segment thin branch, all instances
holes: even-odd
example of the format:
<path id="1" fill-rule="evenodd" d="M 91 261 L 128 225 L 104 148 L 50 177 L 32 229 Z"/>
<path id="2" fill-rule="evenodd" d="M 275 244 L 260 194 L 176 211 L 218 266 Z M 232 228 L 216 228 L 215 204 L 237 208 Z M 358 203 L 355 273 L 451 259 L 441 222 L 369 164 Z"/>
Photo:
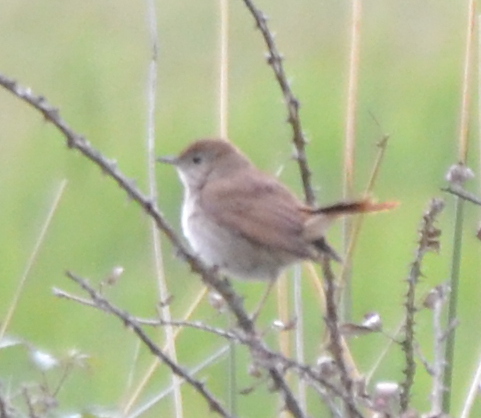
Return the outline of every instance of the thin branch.
<path id="1" fill-rule="evenodd" d="M 469 192 L 458 186 L 451 185 L 449 186 L 441 189 L 441 190 L 454 195 L 465 200 L 475 204 L 481 206 L 481 198 L 472 193 Z"/>
<path id="2" fill-rule="evenodd" d="M 84 279 L 70 272 L 66 272 L 67 277 L 77 283 L 90 297 L 95 304 L 99 308 L 108 312 L 122 320 L 125 325 L 132 329 L 142 342 L 148 347 L 150 351 L 172 370 L 172 372 L 190 384 L 208 403 L 211 409 L 224 417 L 231 417 L 218 400 L 208 391 L 203 383 L 195 378 L 186 370 L 179 365 L 174 361 L 150 339 L 135 319 L 125 312 L 113 305 L 101 295 Z"/>
<path id="3" fill-rule="evenodd" d="M 444 202 L 440 199 L 432 199 L 428 209 L 423 216 L 422 224 L 419 230 L 419 237 L 418 248 L 407 279 L 408 289 L 406 294 L 405 307 L 406 315 L 404 327 L 405 335 L 401 345 L 405 355 L 406 366 L 404 370 L 405 379 L 401 384 L 402 389 L 400 402 L 403 413 L 408 410 L 409 406 L 411 390 L 413 386 L 416 367 L 415 358 L 415 315 L 417 311 L 416 304 L 416 289 L 419 279 L 422 274 L 421 269 L 421 264 L 426 253 L 430 251 L 438 251 L 439 247 L 439 238 L 441 231 L 435 225 L 437 217 L 444 207 Z"/>
<path id="4" fill-rule="evenodd" d="M 228 340 L 239 341 L 237 334 L 233 332 L 210 326 L 199 321 L 184 321 L 172 320 L 168 321 L 161 319 L 136 319 L 141 324 L 156 326 L 166 326 L 166 325 L 174 327 L 186 327 L 195 329 L 207 332 L 228 339 Z"/>
<path id="5" fill-rule="evenodd" d="M 325 318 L 329 333 L 329 349 L 335 361 L 340 374 L 340 379 L 344 390 L 345 398 L 350 402 L 345 402 L 347 417 L 353 417 L 357 416 L 358 412 L 354 406 L 355 405 L 353 391 L 353 381 L 350 375 L 350 372 L 345 360 L 344 352 L 341 334 L 339 328 L 339 320 L 338 307 L 336 303 L 337 298 L 336 293 L 336 280 L 331 268 L 330 261 L 327 257 L 322 257 L 321 263 L 325 284 L 326 308 L 326 314 Z"/>
<path id="6" fill-rule="evenodd" d="M 298 402 L 282 375 L 275 370 L 272 367 L 269 371 L 270 376 L 274 383 L 276 391 L 277 390 L 283 394 L 285 405 L 285 409 L 291 412 L 292 415 L 296 417 L 307 417 L 301 408 Z"/>
<path id="7" fill-rule="evenodd" d="M 234 332 L 226 331 L 222 329 L 210 326 L 199 321 L 173 320 L 165 320 L 162 318 L 148 319 L 146 318 L 132 317 L 139 325 L 143 325 L 155 327 L 169 326 L 170 327 L 187 327 L 208 332 L 227 339 L 237 341 L 239 340 L 238 336 Z M 84 298 L 67 292 L 61 289 L 53 287 L 53 294 L 57 297 L 73 301 L 82 305 L 98 309 L 110 314 L 110 311 L 92 301 L 91 299 Z"/>
<path id="8" fill-rule="evenodd" d="M 100 307 L 98 306 L 93 302 L 89 299 L 74 295 L 61 289 L 54 287 L 53 286 L 52 291 L 53 295 L 62 299 L 65 299 L 70 300 L 85 306 L 92 307 L 100 309 Z"/>
<path id="9" fill-rule="evenodd" d="M 261 32 L 268 50 L 267 57 L 267 62 L 272 68 L 282 92 L 287 107 L 288 117 L 287 121 L 291 125 L 293 132 L 293 143 L 296 149 L 296 158 L 298 162 L 306 202 L 313 207 L 316 201 L 311 182 L 311 171 L 308 164 L 305 148 L 307 141 L 303 131 L 299 114 L 300 102 L 295 96 L 287 79 L 283 64 L 283 58 L 276 45 L 274 37 L 267 24 L 267 16 L 250 0 L 242 0 L 254 18 L 257 26 Z"/>

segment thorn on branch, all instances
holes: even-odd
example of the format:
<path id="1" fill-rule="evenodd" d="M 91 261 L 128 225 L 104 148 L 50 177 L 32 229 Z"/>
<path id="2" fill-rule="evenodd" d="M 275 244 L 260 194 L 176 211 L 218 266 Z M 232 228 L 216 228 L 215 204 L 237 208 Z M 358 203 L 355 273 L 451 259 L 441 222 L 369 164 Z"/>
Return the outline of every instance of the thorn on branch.
<path id="1" fill-rule="evenodd" d="M 257 9 L 256 11 L 258 19 L 258 22 L 257 27 L 260 28 L 260 24 L 264 24 L 265 25 L 269 19 L 269 17 L 263 12 Z"/>
<path id="2" fill-rule="evenodd" d="M 109 166 L 112 171 L 114 171 L 118 169 L 118 164 L 117 160 L 113 159 L 112 159 L 110 160 L 109 161 Z"/>
<path id="3" fill-rule="evenodd" d="M 275 65 L 280 63 L 284 60 L 284 56 L 279 54 L 274 53 L 273 51 L 270 51 L 266 53 L 266 60 L 269 65 Z"/>
<path id="4" fill-rule="evenodd" d="M 299 111 L 300 107 L 300 101 L 294 97 L 291 97 L 289 101 L 290 106 L 296 111 L 296 114 Z M 304 142 L 305 144 L 305 141 Z"/>

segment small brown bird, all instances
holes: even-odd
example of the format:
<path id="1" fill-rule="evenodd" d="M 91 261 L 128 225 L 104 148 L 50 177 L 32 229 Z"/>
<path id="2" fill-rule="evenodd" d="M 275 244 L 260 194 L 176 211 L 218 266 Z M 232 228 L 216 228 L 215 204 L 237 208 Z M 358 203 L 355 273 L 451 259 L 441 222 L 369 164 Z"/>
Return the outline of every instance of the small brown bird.
<path id="1" fill-rule="evenodd" d="M 175 165 L 184 187 L 184 200 L 182 210 L 182 229 L 191 246 L 204 262 L 238 278 L 275 280 L 285 267 L 302 260 L 318 261 L 322 252 L 339 261 L 341 259 L 325 240 L 326 230 L 336 218 L 343 215 L 386 210 L 395 207 L 396 203 L 374 203 L 368 199 L 350 202 L 343 202 L 320 208 L 312 208 L 305 205 L 274 177 L 257 169 L 243 153 L 228 141 L 217 139 L 201 139 L 191 144 L 178 157 L 160 157 L 159 161 Z"/>

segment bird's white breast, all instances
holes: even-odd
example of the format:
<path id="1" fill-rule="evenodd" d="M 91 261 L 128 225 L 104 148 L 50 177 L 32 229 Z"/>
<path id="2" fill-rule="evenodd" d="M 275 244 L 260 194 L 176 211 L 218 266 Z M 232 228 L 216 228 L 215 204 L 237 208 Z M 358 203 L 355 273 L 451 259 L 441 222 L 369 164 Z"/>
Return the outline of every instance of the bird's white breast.
<path id="1" fill-rule="evenodd" d="M 202 210 L 197 198 L 186 192 L 182 211 L 182 231 L 193 249 L 201 258 L 204 262 L 211 266 L 215 266 L 226 272 L 239 278 L 254 279 L 275 279 L 279 274 L 281 269 L 291 263 L 295 259 L 286 258 L 285 254 L 280 255 L 278 250 L 274 251 L 264 246 L 258 245 L 248 240 L 235 231 L 231 231 L 215 222 L 211 217 Z"/>

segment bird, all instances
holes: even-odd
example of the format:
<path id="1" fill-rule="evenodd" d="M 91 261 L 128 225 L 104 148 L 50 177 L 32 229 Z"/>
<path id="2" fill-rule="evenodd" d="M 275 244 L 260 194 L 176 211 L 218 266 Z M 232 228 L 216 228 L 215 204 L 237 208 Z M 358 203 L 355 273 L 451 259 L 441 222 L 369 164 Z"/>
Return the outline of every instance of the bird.
<path id="1" fill-rule="evenodd" d="M 330 225 L 340 216 L 389 210 L 397 206 L 397 202 L 376 203 L 370 197 L 351 201 L 344 201 L 321 207 L 311 207 L 305 204 L 275 177 L 258 169 L 243 152 L 226 139 L 208 138 L 194 141 L 175 157 L 159 157 L 158 161 L 173 165 L 176 169 L 184 188 L 181 221 L 183 233 L 194 251 L 205 264 L 235 278 L 275 281 L 284 269 L 293 264 L 307 260 L 319 262 L 323 255 L 340 262 L 340 257 L 327 241 L 325 235 Z"/>

